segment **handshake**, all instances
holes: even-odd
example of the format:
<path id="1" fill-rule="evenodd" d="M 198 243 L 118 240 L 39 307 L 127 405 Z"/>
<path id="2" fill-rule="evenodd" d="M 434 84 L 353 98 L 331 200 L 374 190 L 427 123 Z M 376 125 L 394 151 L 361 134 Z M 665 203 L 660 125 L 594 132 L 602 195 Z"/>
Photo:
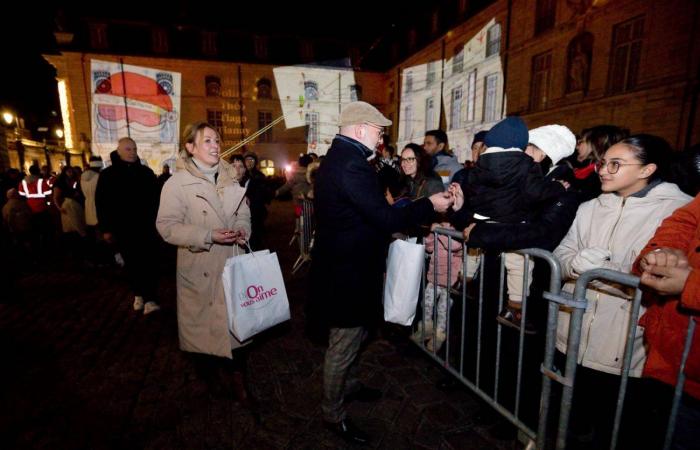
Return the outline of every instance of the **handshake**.
<path id="1" fill-rule="evenodd" d="M 429 199 L 430 199 L 436 212 L 444 213 L 451 207 L 457 212 L 464 204 L 464 196 L 461 188 L 458 183 L 452 183 L 446 191 L 432 195 Z"/>

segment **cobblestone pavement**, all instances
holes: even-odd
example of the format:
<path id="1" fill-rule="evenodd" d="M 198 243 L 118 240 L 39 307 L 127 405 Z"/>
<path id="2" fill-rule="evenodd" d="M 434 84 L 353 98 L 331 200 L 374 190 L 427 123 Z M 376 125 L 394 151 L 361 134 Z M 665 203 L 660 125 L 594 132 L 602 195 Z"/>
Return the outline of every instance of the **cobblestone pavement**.
<path id="1" fill-rule="evenodd" d="M 160 292 L 163 310 L 147 316 L 132 311 L 132 298 L 121 275 L 112 271 L 78 270 L 56 267 L 49 272 L 25 277 L 18 281 L 24 300 L 0 303 L 0 349 L 3 363 L 0 372 L 0 448 L 43 449 L 327 449 L 352 448 L 323 427 L 318 406 L 321 394 L 323 346 L 305 337 L 303 314 L 307 282 L 304 270 L 295 277 L 288 274 L 297 252 L 287 245 L 293 229 L 291 202 L 274 202 L 268 222 L 269 245 L 277 251 L 284 270 L 293 319 L 256 339 L 250 358 L 252 391 L 261 402 L 261 420 L 259 424 L 226 393 L 212 392 L 198 376 L 191 357 L 178 349 L 174 281 L 171 267 L 162 270 Z M 350 403 L 349 412 L 357 424 L 372 435 L 371 449 L 471 449 L 512 448 L 513 443 L 493 438 L 492 426 L 479 421 L 480 408 L 475 396 L 465 389 L 439 390 L 434 383 L 443 376 L 436 364 L 425 357 L 403 338 L 377 338 L 371 342 L 361 357 L 361 376 L 368 385 L 383 390 L 384 396 L 378 403 Z"/>

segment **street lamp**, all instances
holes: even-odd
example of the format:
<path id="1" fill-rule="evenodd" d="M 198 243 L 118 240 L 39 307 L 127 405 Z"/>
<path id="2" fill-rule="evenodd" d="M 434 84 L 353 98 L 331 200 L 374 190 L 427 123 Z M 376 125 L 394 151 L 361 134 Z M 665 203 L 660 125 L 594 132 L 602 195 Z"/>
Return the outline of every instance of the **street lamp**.
<path id="1" fill-rule="evenodd" d="M 55 135 L 60 139 L 62 139 L 64 136 L 64 131 L 62 129 L 58 128 L 55 131 Z"/>
<path id="2" fill-rule="evenodd" d="M 12 113 L 5 111 L 7 112 L 3 112 L 2 115 L 4 122 L 8 125 L 10 125 L 14 119 L 14 115 Z"/>

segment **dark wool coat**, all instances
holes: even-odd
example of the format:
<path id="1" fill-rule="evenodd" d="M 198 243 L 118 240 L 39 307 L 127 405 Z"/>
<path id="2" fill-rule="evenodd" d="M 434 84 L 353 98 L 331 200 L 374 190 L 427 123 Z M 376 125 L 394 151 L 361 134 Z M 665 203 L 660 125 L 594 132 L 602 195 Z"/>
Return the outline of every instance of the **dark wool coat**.
<path id="1" fill-rule="evenodd" d="M 355 140 L 339 135 L 334 140 L 317 173 L 315 184 L 315 196 L 316 232 L 311 269 L 311 303 L 309 311 L 312 320 L 316 319 L 327 326 L 346 328 L 370 325 L 382 319 L 382 289 L 388 244 L 391 233 L 415 224 L 429 222 L 433 213 L 432 203 L 426 198 L 420 199 L 403 208 L 393 208 L 389 206 L 382 193 L 376 173 L 366 160 L 365 154 L 369 149 Z"/>

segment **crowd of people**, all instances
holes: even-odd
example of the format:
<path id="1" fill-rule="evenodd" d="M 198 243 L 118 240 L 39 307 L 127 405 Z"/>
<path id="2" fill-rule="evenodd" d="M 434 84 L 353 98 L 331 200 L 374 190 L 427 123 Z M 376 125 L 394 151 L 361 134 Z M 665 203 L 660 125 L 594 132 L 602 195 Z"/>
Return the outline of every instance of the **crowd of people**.
<path id="1" fill-rule="evenodd" d="M 181 350 L 194 354 L 205 378 L 222 371 L 229 374 L 237 398 L 254 411 L 257 405 L 247 388 L 244 365 L 251 342 L 240 342 L 229 332 L 221 273 L 228 257 L 264 247 L 266 207 L 273 198 L 286 195 L 314 201 L 315 232 L 307 319 L 328 330 L 321 409 L 327 427 L 350 442 L 366 443 L 370 438 L 346 416 L 347 399 L 375 400 L 382 393 L 361 384 L 356 361 L 369 330 L 382 323 L 382 288 L 389 240 L 412 237 L 425 242 L 430 261 L 417 332 L 411 337 L 437 353 L 448 336 L 446 314 L 453 305 L 451 290 L 474 279 L 488 254 L 503 253 L 507 291 L 505 306 L 490 318 L 508 327 L 536 334 L 537 324 L 523 318 L 523 298 L 529 296 L 535 264 L 513 250 L 534 247 L 551 251 L 561 262 L 566 291 L 572 292 L 575 280 L 586 271 L 602 267 L 639 275 L 646 292 L 634 343 L 626 419 L 649 423 L 647 403 L 675 383 L 686 325 L 700 306 L 700 221 L 700 154 L 697 148 L 676 152 L 662 137 L 634 133 L 615 125 L 597 125 L 575 133 L 564 125 L 552 124 L 530 129 L 519 117 L 509 117 L 474 136 L 470 160 L 460 164 L 450 148 L 445 131 L 427 130 L 422 146 L 411 142 L 397 153 L 384 131 L 392 122 L 367 102 L 352 102 L 340 114 L 339 131 L 325 156 L 303 155 L 285 185 L 274 192 L 258 168 L 255 153 L 234 156 L 230 162 L 220 159 L 220 135 L 205 121 L 187 125 L 173 174 L 167 167 L 159 177 L 139 161 L 136 141 L 122 137 L 106 169 L 98 156 L 85 168 L 65 166 L 58 175 L 33 164 L 27 176 L 11 169 L 2 178 L 4 243 L 29 266 L 58 250 L 71 260 L 84 260 L 94 265 L 123 263 L 133 292 L 133 309 L 148 314 L 159 310 L 156 278 L 150 275 L 162 240 L 177 247 L 177 316 Z M 583 442 L 596 448 L 607 445 L 630 320 L 632 292 L 613 283 L 598 281 L 589 285 L 578 362 L 574 417 Z M 678 419 L 676 448 L 694 448 L 700 427 L 700 352 L 695 344 L 686 368 L 688 380 Z M 561 357 L 567 353 L 571 309 L 559 308 L 557 347 Z M 460 231 L 469 247 L 465 254 L 461 244 L 437 238 L 431 233 L 437 227 Z M 632 448 L 641 441 L 627 433 L 621 443 Z M 468 258 L 468 273 L 463 273 L 463 258 Z"/>

